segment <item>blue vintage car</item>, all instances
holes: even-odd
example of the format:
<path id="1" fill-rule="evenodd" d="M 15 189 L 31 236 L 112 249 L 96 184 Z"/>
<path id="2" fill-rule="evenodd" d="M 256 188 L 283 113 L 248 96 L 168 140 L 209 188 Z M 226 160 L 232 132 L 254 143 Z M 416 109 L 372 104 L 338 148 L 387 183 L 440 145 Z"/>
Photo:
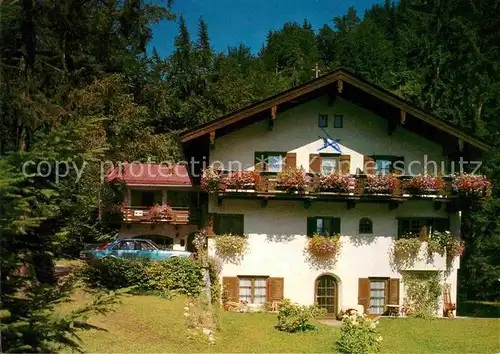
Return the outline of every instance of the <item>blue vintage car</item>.
<path id="1" fill-rule="evenodd" d="M 132 239 L 121 239 L 100 245 L 100 246 L 82 250 L 80 253 L 80 257 L 86 260 L 112 258 L 143 258 L 155 261 L 161 261 L 169 258 L 176 257 L 189 258 L 192 254 L 191 252 L 162 249 L 152 241 L 148 239 L 142 239 L 134 238 Z"/>

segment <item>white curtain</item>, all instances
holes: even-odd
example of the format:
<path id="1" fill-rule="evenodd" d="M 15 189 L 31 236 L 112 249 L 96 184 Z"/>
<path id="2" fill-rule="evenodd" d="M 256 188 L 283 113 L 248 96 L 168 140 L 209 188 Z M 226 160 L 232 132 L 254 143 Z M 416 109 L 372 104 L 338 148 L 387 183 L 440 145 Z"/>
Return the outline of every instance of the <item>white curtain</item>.
<path id="1" fill-rule="evenodd" d="M 371 281 L 370 300 L 370 314 L 383 314 L 385 305 L 385 281 Z"/>

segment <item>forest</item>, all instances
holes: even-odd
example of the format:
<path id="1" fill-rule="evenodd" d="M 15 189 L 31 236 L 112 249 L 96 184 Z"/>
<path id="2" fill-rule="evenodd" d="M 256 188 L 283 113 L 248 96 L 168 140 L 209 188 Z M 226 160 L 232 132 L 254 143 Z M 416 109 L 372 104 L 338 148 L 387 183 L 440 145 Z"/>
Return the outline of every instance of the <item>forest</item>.
<path id="1" fill-rule="evenodd" d="M 99 214 L 100 204 L 111 207 L 118 192 L 101 183 L 99 161 L 179 160 L 181 156 L 176 137 L 180 132 L 314 78 L 316 64 L 323 75 L 339 67 L 343 67 L 440 117 L 456 124 L 491 143 L 495 148 L 484 163 L 482 171 L 493 181 L 493 196 L 483 203 L 471 206 L 463 221 L 465 251 L 461 259 L 460 294 L 468 300 L 500 300 L 500 149 L 500 2 L 496 0 L 402 0 L 373 6 L 361 15 L 353 7 L 343 16 L 334 18 L 316 31 L 306 19 L 301 23 L 285 23 L 280 30 L 269 31 L 265 45 L 256 55 L 244 44 L 216 53 L 210 45 L 210 31 L 203 17 L 199 19 L 197 33 L 190 33 L 182 16 L 172 13 L 172 0 L 159 5 L 142 0 L 5 0 L 0 3 L 0 218 L 1 300 L 3 308 L 9 310 L 9 320 L 2 323 L 2 335 L 22 330 L 32 331 L 40 343 L 59 334 L 20 325 L 34 316 L 41 321 L 48 302 L 56 301 L 64 290 L 55 288 L 53 260 L 58 256 L 76 256 L 84 243 L 113 239 L 117 231 Z M 146 49 L 152 37 L 151 25 L 163 20 L 176 21 L 179 26 L 173 53 L 164 59 L 155 51 L 149 56 Z M 21 264 L 33 266 L 37 283 L 44 285 L 43 290 L 33 290 L 33 297 L 21 300 L 14 296 L 27 282 L 16 272 Z M 24 168 L 27 161 L 48 161 L 42 173 Z M 77 172 L 84 164 L 85 172 L 75 184 Z M 57 161 L 69 161 L 67 166 Z"/>

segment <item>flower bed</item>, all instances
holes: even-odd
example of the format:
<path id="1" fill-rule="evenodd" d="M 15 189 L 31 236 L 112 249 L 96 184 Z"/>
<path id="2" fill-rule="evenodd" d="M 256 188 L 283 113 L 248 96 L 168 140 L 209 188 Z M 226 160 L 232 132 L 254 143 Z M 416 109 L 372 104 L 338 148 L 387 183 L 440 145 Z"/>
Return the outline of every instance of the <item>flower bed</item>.
<path id="1" fill-rule="evenodd" d="M 254 171 L 235 171 L 223 177 L 222 183 L 225 189 L 254 189 L 260 178 L 259 173 Z"/>
<path id="2" fill-rule="evenodd" d="M 305 171 L 302 167 L 298 169 L 288 169 L 284 171 L 278 173 L 277 188 L 285 190 L 288 192 L 297 191 L 303 191 L 311 185 L 312 179 Z"/>
<path id="3" fill-rule="evenodd" d="M 482 197 L 489 196 L 491 192 L 491 183 L 486 177 L 481 175 L 467 174 L 458 174 L 454 176 L 452 185 L 454 191 L 460 194 L 472 196 L 478 196 Z"/>
<path id="4" fill-rule="evenodd" d="M 412 192 L 416 194 L 434 194 L 438 192 L 443 189 L 445 185 L 443 177 L 424 174 L 426 175 L 421 175 L 415 176 L 408 182 L 407 188 Z"/>
<path id="5" fill-rule="evenodd" d="M 397 181 L 397 177 L 390 175 L 367 175 L 365 183 L 365 192 L 369 193 L 392 194 L 396 185 Z"/>
<path id="6" fill-rule="evenodd" d="M 342 192 L 348 192 L 354 190 L 356 182 L 355 178 L 348 174 L 340 174 L 336 173 L 334 174 L 330 174 L 325 176 L 321 176 L 318 188 L 319 191 Z"/>

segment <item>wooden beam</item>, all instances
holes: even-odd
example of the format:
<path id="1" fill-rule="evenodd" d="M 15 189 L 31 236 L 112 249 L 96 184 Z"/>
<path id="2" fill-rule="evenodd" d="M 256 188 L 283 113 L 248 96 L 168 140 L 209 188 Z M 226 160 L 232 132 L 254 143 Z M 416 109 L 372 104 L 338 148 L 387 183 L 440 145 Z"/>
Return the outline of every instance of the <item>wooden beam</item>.
<path id="1" fill-rule="evenodd" d="M 338 93 L 341 94 L 343 90 L 343 80 L 339 79 L 337 82 L 337 85 Z"/>
<path id="2" fill-rule="evenodd" d="M 215 130 L 210 132 L 210 146 L 212 149 L 215 148 Z"/>

